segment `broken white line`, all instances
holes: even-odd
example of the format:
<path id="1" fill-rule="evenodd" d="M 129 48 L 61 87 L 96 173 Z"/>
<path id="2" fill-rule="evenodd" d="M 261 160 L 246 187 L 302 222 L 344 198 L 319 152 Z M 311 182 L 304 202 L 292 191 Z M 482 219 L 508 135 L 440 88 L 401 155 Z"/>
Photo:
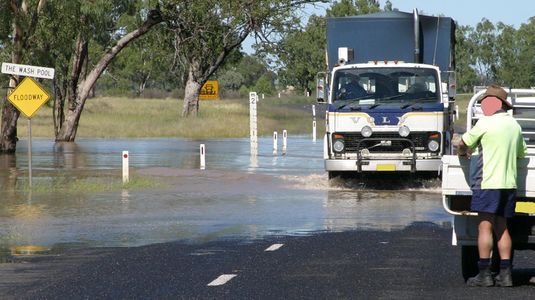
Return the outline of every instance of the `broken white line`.
<path id="1" fill-rule="evenodd" d="M 236 274 L 225 274 L 221 275 L 216 279 L 209 283 L 207 286 L 220 286 L 225 284 L 233 278 L 237 276 Z"/>
<path id="2" fill-rule="evenodd" d="M 266 249 L 264 250 L 267 251 L 275 251 L 281 248 L 284 244 L 274 244 L 272 245 Z"/>

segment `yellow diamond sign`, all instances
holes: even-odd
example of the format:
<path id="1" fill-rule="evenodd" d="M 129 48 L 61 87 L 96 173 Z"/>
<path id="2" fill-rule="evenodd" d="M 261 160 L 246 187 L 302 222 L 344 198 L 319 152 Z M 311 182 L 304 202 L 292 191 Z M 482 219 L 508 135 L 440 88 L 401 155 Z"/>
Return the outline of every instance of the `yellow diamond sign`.
<path id="1" fill-rule="evenodd" d="M 18 110 L 29 118 L 31 118 L 36 111 L 45 103 L 47 102 L 50 97 L 46 90 L 30 77 L 25 77 L 23 80 L 8 97 L 8 99 Z"/>

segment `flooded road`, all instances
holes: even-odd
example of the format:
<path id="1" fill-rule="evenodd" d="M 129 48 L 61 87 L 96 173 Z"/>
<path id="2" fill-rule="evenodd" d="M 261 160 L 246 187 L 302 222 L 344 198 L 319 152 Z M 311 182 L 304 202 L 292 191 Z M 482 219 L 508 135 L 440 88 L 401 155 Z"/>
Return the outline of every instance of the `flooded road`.
<path id="1" fill-rule="evenodd" d="M 323 165 L 321 141 L 313 142 L 309 136 L 289 137 L 286 156 L 281 154 L 281 140 L 278 155 L 273 155 L 272 138 L 259 139 L 259 152 L 256 158 L 250 157 L 249 139 L 197 140 L 168 139 L 104 140 L 79 140 L 74 144 L 58 144 L 45 140 L 33 140 L 33 182 L 38 188 L 66 178 L 110 178 L 121 181 L 121 154 L 123 150 L 129 150 L 131 172 L 135 177 L 149 178 L 158 183 L 157 187 L 123 189 L 101 192 L 60 191 L 52 193 L 40 190 L 30 193 L 22 187 L 28 182 L 28 161 L 25 141 L 19 142 L 17 156 L 0 156 L 0 248 L 3 253 L 25 245 L 35 245 L 49 249 L 60 249 L 64 247 L 117 246 L 135 246 L 179 240 L 202 242 L 219 239 L 260 239 L 269 235 L 301 235 L 324 231 L 366 230 L 371 229 L 388 230 L 401 229 L 415 222 L 430 222 L 446 227 L 450 227 L 450 218 L 441 208 L 440 181 L 431 179 L 409 184 L 398 183 L 394 186 L 385 178 L 378 187 L 364 186 L 357 180 L 328 180 Z M 206 170 L 199 170 L 199 146 L 206 143 Z"/>

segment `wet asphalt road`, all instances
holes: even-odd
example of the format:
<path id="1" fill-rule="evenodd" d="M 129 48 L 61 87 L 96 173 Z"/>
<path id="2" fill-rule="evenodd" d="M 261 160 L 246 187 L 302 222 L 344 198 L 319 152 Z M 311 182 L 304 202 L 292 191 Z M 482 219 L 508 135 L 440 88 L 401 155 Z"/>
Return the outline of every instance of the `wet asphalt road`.
<path id="1" fill-rule="evenodd" d="M 450 245 L 451 230 L 426 222 L 411 225 L 400 231 L 350 231 L 339 233 L 320 233 L 310 236 L 294 237 L 274 236 L 255 241 L 231 240 L 192 244 L 175 242 L 136 247 L 69 250 L 61 255 L 48 255 L 36 257 L 13 257 L 13 263 L 0 264 L 0 298 L 5 299 L 432 299 L 527 299 L 535 295 L 535 288 L 529 282 L 531 276 L 535 276 L 534 253 L 529 251 L 517 251 L 514 263 L 518 266 L 514 271 L 515 288 L 469 288 L 465 286 L 460 273 L 460 250 Z M 222 274 L 237 275 L 225 284 L 218 286 L 207 286 Z M 268 252 L 264 250 L 276 243 L 284 245 L 279 250 Z"/>

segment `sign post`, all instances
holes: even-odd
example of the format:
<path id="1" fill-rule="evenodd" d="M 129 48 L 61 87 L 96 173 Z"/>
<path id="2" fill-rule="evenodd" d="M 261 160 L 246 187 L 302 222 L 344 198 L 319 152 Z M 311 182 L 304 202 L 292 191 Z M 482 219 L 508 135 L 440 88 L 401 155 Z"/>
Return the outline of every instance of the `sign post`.
<path id="1" fill-rule="evenodd" d="M 42 105 L 48 101 L 50 97 L 46 90 L 43 88 L 35 81 L 30 77 L 46 78 L 51 80 L 54 76 L 54 69 L 41 67 L 6 63 L 2 63 L 2 73 L 14 75 L 27 76 L 22 81 L 8 97 L 8 100 L 23 114 L 28 118 L 28 157 L 29 179 L 29 187 L 32 188 L 32 142 L 31 119 L 34 114 Z"/>

